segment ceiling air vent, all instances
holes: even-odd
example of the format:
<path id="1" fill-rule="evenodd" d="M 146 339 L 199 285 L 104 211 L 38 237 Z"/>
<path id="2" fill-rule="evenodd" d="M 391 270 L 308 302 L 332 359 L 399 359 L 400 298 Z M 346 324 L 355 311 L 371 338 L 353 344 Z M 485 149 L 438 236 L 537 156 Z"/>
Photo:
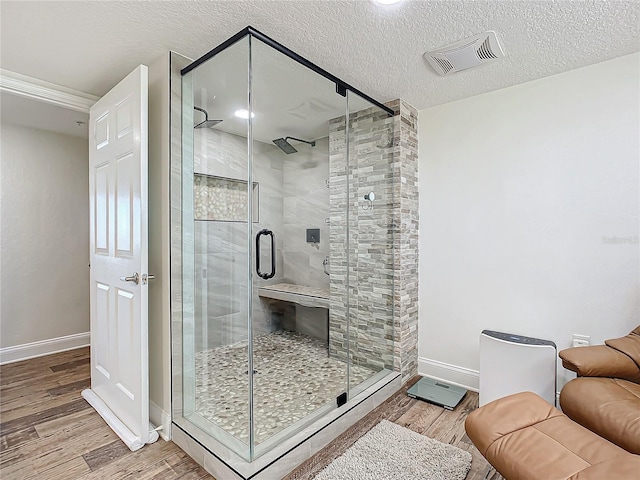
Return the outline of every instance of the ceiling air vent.
<path id="1" fill-rule="evenodd" d="M 494 31 L 488 31 L 429 52 L 424 53 L 424 57 L 437 73 L 443 76 L 450 75 L 461 71 L 480 66 L 484 64 L 493 62 L 504 57 L 504 53 L 500 44 Z"/>

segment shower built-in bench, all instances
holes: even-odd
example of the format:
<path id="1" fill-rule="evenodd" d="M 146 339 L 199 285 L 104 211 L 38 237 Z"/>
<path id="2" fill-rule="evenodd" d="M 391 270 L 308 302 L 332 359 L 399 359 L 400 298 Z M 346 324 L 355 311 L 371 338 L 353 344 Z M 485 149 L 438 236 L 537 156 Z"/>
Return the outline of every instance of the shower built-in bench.
<path id="1" fill-rule="evenodd" d="M 313 307 L 329 309 L 329 293 L 328 289 L 318 288 L 285 283 L 278 283 L 280 284 L 271 285 L 258 288 L 258 295 L 265 298 L 286 301 L 308 307 Z"/>
<path id="2" fill-rule="evenodd" d="M 269 301 L 280 302 L 287 302 L 305 307 L 320 308 L 327 311 L 322 323 L 326 323 L 326 327 L 322 327 L 316 322 L 319 320 L 316 316 L 307 317 L 306 324 L 306 328 L 296 328 L 296 330 L 314 337 L 328 339 L 329 317 L 329 310 L 330 306 L 329 297 L 329 290 L 320 288 L 284 283 L 280 283 L 258 288 L 258 296 Z"/>

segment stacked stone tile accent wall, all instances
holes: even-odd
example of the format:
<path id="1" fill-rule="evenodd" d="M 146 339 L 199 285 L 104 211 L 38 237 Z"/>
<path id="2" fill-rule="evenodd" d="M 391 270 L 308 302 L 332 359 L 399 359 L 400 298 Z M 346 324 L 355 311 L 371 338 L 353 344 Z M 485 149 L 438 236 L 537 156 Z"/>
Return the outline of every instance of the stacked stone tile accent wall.
<path id="1" fill-rule="evenodd" d="M 347 185 L 348 181 L 347 172 L 347 159 L 345 130 L 346 126 L 345 117 L 340 117 L 329 121 L 329 153 L 330 157 L 329 174 L 330 196 L 330 232 L 329 236 L 330 246 L 330 299 L 329 322 L 329 355 L 346 360 L 349 341 L 346 321 L 347 317 L 347 272 L 349 255 L 345 248 L 348 242 L 347 230 L 346 226 L 348 217 L 347 213 L 348 197 Z"/>
<path id="2" fill-rule="evenodd" d="M 394 278 L 393 241 L 393 147 L 392 142 L 393 118 L 376 106 L 349 115 L 349 157 L 347 166 L 345 117 L 330 121 L 330 195 L 331 217 L 330 259 L 331 265 L 331 293 L 329 339 L 330 354 L 339 358 L 349 358 L 353 364 L 367 367 L 377 371 L 384 369 L 394 370 L 393 297 Z M 373 191 L 377 198 L 372 204 L 364 196 Z"/>
<path id="3" fill-rule="evenodd" d="M 418 351 L 418 235 L 419 226 L 418 173 L 418 113 L 416 109 L 402 100 L 396 100 L 386 104 L 396 112 L 394 119 L 394 154 L 393 158 L 394 204 L 394 223 L 396 227 L 394 238 L 394 271 L 395 277 L 394 310 L 395 365 L 401 371 L 403 384 L 417 373 Z"/>
<path id="4" fill-rule="evenodd" d="M 330 254 L 331 268 L 331 297 L 329 337 L 329 354 L 346 359 L 347 354 L 353 363 L 377 370 L 384 368 L 401 372 L 403 383 L 417 373 L 418 255 L 417 111 L 405 102 L 398 100 L 388 104 L 397 114 L 391 118 L 383 111 L 375 107 L 351 114 L 349 120 L 349 157 L 347 166 L 345 117 L 337 118 L 330 122 L 330 191 L 331 217 Z M 363 197 L 372 190 L 377 195 L 372 207 Z"/>

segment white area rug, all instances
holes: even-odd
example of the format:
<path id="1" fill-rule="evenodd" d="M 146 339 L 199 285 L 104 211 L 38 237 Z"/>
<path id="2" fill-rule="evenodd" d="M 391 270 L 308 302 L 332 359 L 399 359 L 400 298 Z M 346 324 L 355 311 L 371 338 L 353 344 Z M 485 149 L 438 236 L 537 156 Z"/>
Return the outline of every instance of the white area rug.
<path id="1" fill-rule="evenodd" d="M 350 447 L 346 452 L 331 463 L 315 477 L 315 480 L 464 480 L 471 466 L 472 454 L 454 446 L 431 439 L 389 421 L 383 420 Z"/>

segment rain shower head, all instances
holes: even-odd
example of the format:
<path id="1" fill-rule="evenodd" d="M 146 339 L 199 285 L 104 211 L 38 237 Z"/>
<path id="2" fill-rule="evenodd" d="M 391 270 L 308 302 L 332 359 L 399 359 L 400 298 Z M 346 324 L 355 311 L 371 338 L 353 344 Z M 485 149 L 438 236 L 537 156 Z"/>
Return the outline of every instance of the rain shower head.
<path id="1" fill-rule="evenodd" d="M 204 113 L 205 116 L 205 120 L 195 125 L 194 128 L 210 128 L 222 122 L 224 120 L 209 120 L 208 117 L 208 113 L 203 109 L 199 107 L 194 106 L 194 110 L 200 111 L 200 112 Z"/>
<path id="2" fill-rule="evenodd" d="M 315 141 L 308 141 L 289 136 L 285 138 L 280 138 L 273 140 L 273 143 L 279 147 L 284 153 L 289 154 L 296 153 L 297 151 L 287 140 L 289 139 L 294 140 L 308 144 L 312 147 L 314 147 L 316 143 Z"/>
<path id="3" fill-rule="evenodd" d="M 283 138 L 281 138 L 273 140 L 273 143 L 277 145 L 284 153 L 289 154 L 295 153 L 298 151 L 292 145 Z"/>

